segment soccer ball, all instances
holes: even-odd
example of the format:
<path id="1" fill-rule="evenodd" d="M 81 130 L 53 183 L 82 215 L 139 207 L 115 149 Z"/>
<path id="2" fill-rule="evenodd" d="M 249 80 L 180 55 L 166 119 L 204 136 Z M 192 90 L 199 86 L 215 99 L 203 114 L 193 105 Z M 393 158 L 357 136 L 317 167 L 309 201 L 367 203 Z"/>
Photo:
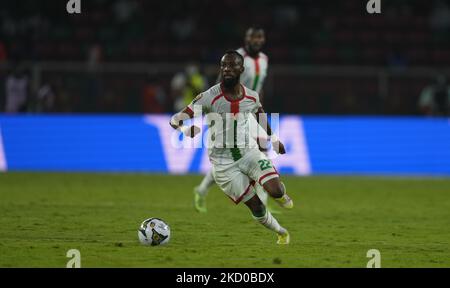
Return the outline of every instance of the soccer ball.
<path id="1" fill-rule="evenodd" d="M 169 225 L 162 220 L 158 218 L 149 218 L 142 222 L 141 226 L 138 230 L 138 237 L 141 244 L 146 245 L 154 246 L 167 244 L 170 239 L 170 229 Z"/>

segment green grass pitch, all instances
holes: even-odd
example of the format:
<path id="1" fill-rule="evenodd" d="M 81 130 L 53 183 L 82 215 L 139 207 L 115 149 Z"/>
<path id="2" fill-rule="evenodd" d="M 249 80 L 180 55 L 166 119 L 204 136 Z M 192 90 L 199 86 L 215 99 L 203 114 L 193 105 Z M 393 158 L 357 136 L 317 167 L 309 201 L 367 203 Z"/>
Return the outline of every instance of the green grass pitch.
<path id="1" fill-rule="evenodd" d="M 215 186 L 209 193 L 207 214 L 196 214 L 192 204 L 193 196 L 192 189 L 201 179 L 201 175 L 175 176 L 139 174 L 20 173 L 1 173 L 0 181 L 0 267 L 65 267 L 68 260 L 65 253 L 70 249 L 78 249 L 81 253 L 81 267 L 366 267 L 368 260 L 366 254 L 369 249 L 378 249 L 381 254 L 381 267 L 450 267 L 450 179 L 440 178 L 327 177 L 283 177 L 289 194 L 294 200 L 295 208 L 275 217 L 291 232 L 291 245 L 276 246 L 276 236 L 253 220 L 244 204 L 235 205 Z M 137 239 L 137 228 L 143 220 L 150 217 L 160 217 L 170 224 L 172 237 L 168 246 L 154 247 L 141 246 Z"/>

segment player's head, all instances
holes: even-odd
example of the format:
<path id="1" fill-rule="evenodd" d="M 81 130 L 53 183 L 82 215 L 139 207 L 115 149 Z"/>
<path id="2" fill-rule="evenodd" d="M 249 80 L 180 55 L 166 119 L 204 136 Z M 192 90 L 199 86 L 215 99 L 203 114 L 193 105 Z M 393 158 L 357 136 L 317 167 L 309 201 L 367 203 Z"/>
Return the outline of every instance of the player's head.
<path id="1" fill-rule="evenodd" d="M 234 50 L 227 50 L 221 59 L 220 64 L 220 70 L 222 78 L 223 85 L 226 87 L 232 87 L 239 83 L 240 77 L 244 70 L 244 65 L 243 67 L 244 60 L 243 56 Z"/>
<path id="2" fill-rule="evenodd" d="M 251 27 L 247 29 L 245 36 L 245 47 L 247 51 L 251 54 L 255 54 L 260 52 L 265 43 L 265 33 L 263 29 L 259 27 Z"/>

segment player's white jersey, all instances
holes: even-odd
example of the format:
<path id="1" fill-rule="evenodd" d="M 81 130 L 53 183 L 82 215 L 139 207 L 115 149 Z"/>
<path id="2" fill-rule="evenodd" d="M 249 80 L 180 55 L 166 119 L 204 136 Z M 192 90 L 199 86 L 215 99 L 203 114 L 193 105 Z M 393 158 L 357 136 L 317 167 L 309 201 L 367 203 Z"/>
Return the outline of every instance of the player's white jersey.
<path id="1" fill-rule="evenodd" d="M 241 76 L 240 81 L 243 85 L 247 87 L 260 93 L 262 89 L 264 81 L 267 75 L 268 65 L 268 58 L 266 54 L 259 52 L 258 57 L 254 58 L 248 55 L 244 48 L 240 48 L 236 51 L 244 57 L 244 67 L 245 69 Z"/>
<path id="2" fill-rule="evenodd" d="M 203 113 L 208 113 L 208 122 L 215 119 L 213 117 L 219 117 L 222 122 L 220 128 L 216 120 L 210 129 L 210 133 L 214 133 L 214 145 L 210 144 L 209 155 L 211 163 L 217 165 L 226 165 L 231 164 L 242 158 L 244 154 L 248 152 L 252 149 L 258 149 L 254 134 L 257 129 L 257 124 L 253 114 L 256 113 L 261 106 L 258 93 L 240 84 L 242 91 L 242 98 L 237 100 L 229 99 L 224 93 L 220 83 L 200 94 L 189 104 L 188 108 L 194 111 L 194 105 L 201 105 Z"/>

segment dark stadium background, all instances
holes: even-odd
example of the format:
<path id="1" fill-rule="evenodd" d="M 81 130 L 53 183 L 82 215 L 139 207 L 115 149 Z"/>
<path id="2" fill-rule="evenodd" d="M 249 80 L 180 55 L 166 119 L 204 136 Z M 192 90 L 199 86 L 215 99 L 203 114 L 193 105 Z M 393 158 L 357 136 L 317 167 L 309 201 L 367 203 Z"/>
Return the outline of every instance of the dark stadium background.
<path id="1" fill-rule="evenodd" d="M 174 100 L 170 87 L 171 78 L 189 63 L 197 63 L 211 85 L 216 78 L 218 60 L 225 50 L 242 46 L 244 30 L 251 25 L 262 26 L 266 31 L 267 43 L 264 50 L 270 57 L 270 74 L 265 86 L 266 102 L 269 111 L 300 114 L 420 115 L 426 113 L 418 107 L 419 96 L 425 87 L 434 83 L 437 75 L 442 73 L 448 76 L 450 62 L 449 7 L 447 1 L 437 0 L 382 1 L 382 14 L 367 14 L 366 8 L 367 1 L 348 0 L 338 1 L 309 0 L 281 1 L 262 0 L 186 1 L 102 0 L 82 1 L 82 13 L 69 15 L 66 11 L 66 1 L 43 0 L 2 1 L 0 14 L 0 83 L 4 86 L 4 80 L 9 70 L 19 67 L 24 68 L 31 78 L 27 112 L 41 111 L 36 106 L 36 92 L 44 82 L 53 85 L 56 96 L 55 104 L 47 108 L 46 112 L 90 112 L 141 113 L 172 112 Z M 143 89 L 149 83 L 163 88 L 164 95 L 155 108 L 151 99 L 145 100 Z M 98 50 L 98 65 L 89 66 L 88 59 L 94 50 Z M 2 86 L 0 96 L 4 100 L 4 90 Z"/>

